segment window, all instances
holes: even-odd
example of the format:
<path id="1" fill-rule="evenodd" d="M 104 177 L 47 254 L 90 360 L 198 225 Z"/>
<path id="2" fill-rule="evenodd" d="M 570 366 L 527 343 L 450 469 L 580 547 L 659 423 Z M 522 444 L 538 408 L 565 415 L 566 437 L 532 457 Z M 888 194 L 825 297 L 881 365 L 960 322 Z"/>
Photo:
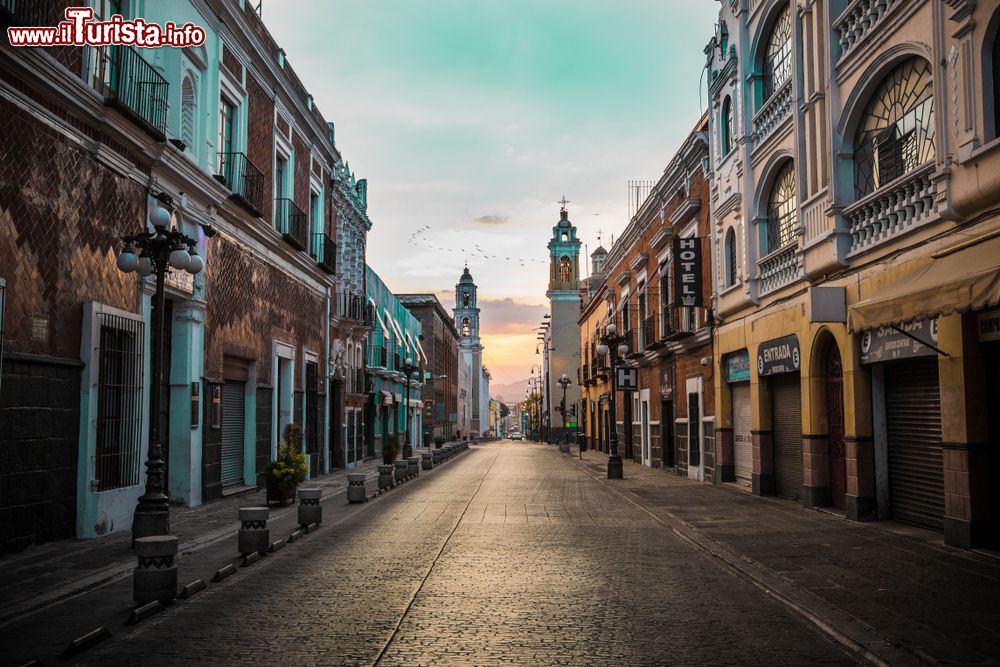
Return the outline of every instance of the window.
<path id="1" fill-rule="evenodd" d="M 637 316 L 639 319 L 639 349 L 643 348 L 652 342 L 650 333 L 647 327 L 647 301 L 646 282 L 641 282 L 638 287 L 637 310 Z"/>
<path id="2" fill-rule="evenodd" d="M 196 106 L 197 94 L 197 85 L 193 73 L 187 72 L 184 76 L 181 89 L 181 117 L 180 138 L 185 144 L 185 149 L 195 155 L 196 127 L 197 110 Z"/>
<path id="3" fill-rule="evenodd" d="M 319 203 L 319 197 L 317 193 L 311 191 L 310 196 L 309 212 L 310 216 L 310 229 L 314 232 L 322 232 L 320 208 Z"/>
<path id="4" fill-rule="evenodd" d="M 916 168 L 935 157 L 932 75 L 930 64 L 924 59 L 914 57 L 899 65 L 887 76 L 871 98 L 858 126 L 854 143 L 855 197 L 860 198 Z"/>
<path id="5" fill-rule="evenodd" d="M 232 177 L 231 170 L 232 161 L 228 159 L 229 155 L 233 152 L 234 124 L 235 107 L 224 98 L 220 100 L 220 112 L 219 141 L 218 145 L 219 151 L 219 172 L 226 178 L 227 182 L 232 183 Z"/>
<path id="6" fill-rule="evenodd" d="M 471 299 L 470 293 L 466 292 L 463 295 L 463 307 L 465 308 L 469 308 L 470 306 L 470 297 Z"/>
<path id="7" fill-rule="evenodd" d="M 144 322 L 108 313 L 97 313 L 99 346 L 96 352 L 97 376 L 97 404 L 95 470 L 97 491 L 103 491 L 131 486 L 139 484 L 140 449 L 142 438 L 143 344 Z"/>
<path id="8" fill-rule="evenodd" d="M 281 199 L 285 198 L 285 177 L 287 166 L 287 160 L 282 155 L 277 155 L 275 161 L 274 184 L 274 195 L 275 199 Z"/>
<path id="9" fill-rule="evenodd" d="M 735 238 L 735 232 L 733 228 L 729 228 L 726 234 L 724 244 L 724 262 L 725 260 L 724 286 L 729 287 L 736 284 L 737 271 Z"/>
<path id="10" fill-rule="evenodd" d="M 721 141 L 722 155 L 725 156 L 729 154 L 733 148 L 732 144 L 733 130 L 732 103 L 731 97 L 727 96 L 722 105 L 721 124 Z"/>
<path id="11" fill-rule="evenodd" d="M 671 301 L 672 297 L 670 276 L 672 269 L 671 263 L 668 263 L 661 266 L 660 271 L 660 319 L 660 336 L 664 337 L 672 332 L 673 312 L 671 308 Z"/>
<path id="12" fill-rule="evenodd" d="M 463 337 L 467 337 L 471 335 L 471 326 L 469 318 L 463 318 L 462 323 L 461 329 L 461 333 Z"/>
<path id="13" fill-rule="evenodd" d="M 992 114 L 993 125 L 992 132 L 989 136 L 990 139 L 1000 137 L 1000 29 L 994 28 L 996 33 L 993 38 L 990 59 L 991 66 L 990 70 L 992 87 L 992 97 L 991 101 L 993 105 Z M 998 20 L 995 17 L 993 23 L 996 24 Z"/>
<path id="14" fill-rule="evenodd" d="M 788 160 L 776 177 L 769 196 L 767 212 L 767 219 L 765 224 L 766 236 L 761 253 L 764 255 L 779 249 L 793 240 L 797 222 L 796 184 L 793 161 Z"/>
<path id="15" fill-rule="evenodd" d="M 791 78 L 792 57 L 791 10 L 787 4 L 777 18 L 771 30 L 763 60 L 762 82 L 763 86 L 761 102 L 765 102 Z"/>

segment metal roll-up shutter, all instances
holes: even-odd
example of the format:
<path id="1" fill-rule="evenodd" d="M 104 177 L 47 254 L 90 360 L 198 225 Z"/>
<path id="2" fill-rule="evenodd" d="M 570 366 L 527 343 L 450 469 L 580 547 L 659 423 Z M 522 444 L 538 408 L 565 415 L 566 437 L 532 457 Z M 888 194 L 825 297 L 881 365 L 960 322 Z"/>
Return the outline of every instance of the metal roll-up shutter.
<path id="1" fill-rule="evenodd" d="M 222 386 L 222 468 L 221 477 L 223 485 L 243 482 L 244 458 L 245 389 L 245 383 L 226 380 Z"/>
<path id="2" fill-rule="evenodd" d="M 776 375 L 772 381 L 772 403 L 775 487 L 777 495 L 791 499 L 798 499 L 801 495 L 803 480 L 802 442 L 799 374 Z"/>
<path id="3" fill-rule="evenodd" d="M 752 422 L 749 383 L 732 384 L 733 423 L 734 445 L 734 469 L 736 482 L 746 485 L 750 485 L 752 481 L 753 460 L 752 445 Z"/>
<path id="4" fill-rule="evenodd" d="M 944 508 L 943 455 L 941 444 L 941 418 L 937 358 L 886 365 L 885 373 L 889 483 L 892 514 L 896 520 L 938 530 L 942 529 Z"/>

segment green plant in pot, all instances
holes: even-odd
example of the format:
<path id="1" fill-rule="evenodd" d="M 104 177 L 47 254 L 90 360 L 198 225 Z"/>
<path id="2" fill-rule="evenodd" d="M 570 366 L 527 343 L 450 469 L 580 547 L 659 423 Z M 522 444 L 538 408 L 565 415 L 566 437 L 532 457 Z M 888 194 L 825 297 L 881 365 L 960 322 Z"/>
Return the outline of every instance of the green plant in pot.
<path id="1" fill-rule="evenodd" d="M 442 435 L 437 435 L 434 439 L 435 448 L 439 449 L 446 443 L 446 438 Z"/>
<path id="2" fill-rule="evenodd" d="M 300 425 L 293 423 L 288 423 L 284 429 L 281 441 L 278 445 L 276 459 L 267 465 L 265 469 L 265 474 L 267 485 L 267 501 L 287 502 L 294 499 L 297 485 L 304 481 L 307 471 L 306 458 L 302 450 L 302 430 Z"/>
<path id="3" fill-rule="evenodd" d="M 386 440 L 383 446 L 383 464 L 388 465 L 393 463 L 399 451 L 399 447 L 398 442 L 395 436 L 389 436 Z"/>

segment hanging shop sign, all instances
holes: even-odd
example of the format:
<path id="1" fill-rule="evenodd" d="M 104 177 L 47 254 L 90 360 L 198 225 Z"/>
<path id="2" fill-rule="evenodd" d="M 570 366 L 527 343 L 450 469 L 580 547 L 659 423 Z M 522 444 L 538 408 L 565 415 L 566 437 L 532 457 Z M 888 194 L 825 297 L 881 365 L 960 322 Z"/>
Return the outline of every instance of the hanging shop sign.
<path id="1" fill-rule="evenodd" d="M 996 341 L 1000 340 L 1000 309 L 980 313 L 978 320 L 978 327 L 979 341 L 984 342 Z"/>
<path id="2" fill-rule="evenodd" d="M 938 353 L 928 345 L 937 347 L 937 332 L 936 319 L 927 318 L 903 324 L 897 327 L 885 326 L 861 332 L 861 343 L 860 363 L 866 364 L 921 357 L 934 356 Z"/>
<path id="3" fill-rule="evenodd" d="M 690 238 L 673 238 L 672 245 L 674 276 L 674 283 L 675 305 L 687 307 L 703 307 L 702 288 L 702 247 L 701 238 L 692 237 Z"/>
<path id="4" fill-rule="evenodd" d="M 731 383 L 746 382 L 750 380 L 750 365 L 749 354 L 747 350 L 740 351 L 728 354 L 724 358 L 724 369 L 725 379 L 727 383 Z"/>
<path id="5" fill-rule="evenodd" d="M 757 368 L 759 377 L 799 371 L 800 366 L 800 351 L 797 337 L 793 334 L 759 344 L 757 352 Z"/>

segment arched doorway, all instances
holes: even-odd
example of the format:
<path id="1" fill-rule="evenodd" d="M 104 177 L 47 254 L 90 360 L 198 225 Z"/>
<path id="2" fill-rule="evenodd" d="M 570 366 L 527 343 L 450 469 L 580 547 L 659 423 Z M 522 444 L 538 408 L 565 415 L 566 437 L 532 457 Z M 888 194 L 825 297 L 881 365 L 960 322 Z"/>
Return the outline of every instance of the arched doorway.
<path id="1" fill-rule="evenodd" d="M 828 346 L 824 371 L 826 407 L 828 427 L 828 441 L 831 501 L 832 506 L 841 510 L 845 509 L 846 483 L 846 469 L 844 435 L 843 371 L 841 357 L 836 343 L 831 340 Z"/>

